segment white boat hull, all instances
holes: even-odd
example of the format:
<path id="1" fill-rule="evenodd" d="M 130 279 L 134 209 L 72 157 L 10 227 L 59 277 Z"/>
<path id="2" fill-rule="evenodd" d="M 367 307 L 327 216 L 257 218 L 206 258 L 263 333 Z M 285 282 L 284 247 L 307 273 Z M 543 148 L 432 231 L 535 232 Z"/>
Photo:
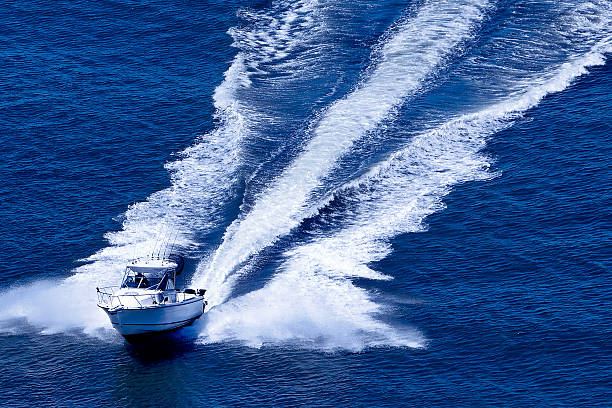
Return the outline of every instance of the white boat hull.
<path id="1" fill-rule="evenodd" d="M 205 305 L 203 296 L 197 296 L 192 299 L 186 300 L 182 302 L 166 304 L 154 305 L 136 308 L 103 308 L 108 315 L 113 326 L 119 333 L 126 337 L 150 334 L 172 330 L 191 324 L 203 314 Z"/>

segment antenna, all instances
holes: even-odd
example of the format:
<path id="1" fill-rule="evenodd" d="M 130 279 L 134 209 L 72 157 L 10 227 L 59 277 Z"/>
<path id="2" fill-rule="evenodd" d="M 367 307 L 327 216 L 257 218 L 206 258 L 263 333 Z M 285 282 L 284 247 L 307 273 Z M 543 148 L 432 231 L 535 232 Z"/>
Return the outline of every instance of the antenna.
<path id="1" fill-rule="evenodd" d="M 133 246 L 132 251 L 132 262 L 136 257 L 136 251 L 137 243 L 133 243 L 132 246 Z"/>
<path id="2" fill-rule="evenodd" d="M 160 242 L 160 246 L 157 253 L 157 258 L 159 259 L 163 243 L 165 242 L 166 236 L 169 229 L 166 223 L 166 228 L 164 232 L 163 238 Z"/>
<path id="3" fill-rule="evenodd" d="M 179 232 L 177 228 L 174 232 L 172 240 L 172 243 L 170 244 L 169 253 L 168 255 L 171 255 L 173 251 L 174 246 L 179 234 Z"/>
<path id="4" fill-rule="evenodd" d="M 138 242 L 136 242 L 133 244 L 132 257 L 132 262 L 136 259 L 137 255 L 137 250 Z M 132 208 L 136 206 L 136 201 L 133 202 L 133 203 L 128 209 Z M 128 218 L 124 219 L 124 226 L 127 219 Z"/>
<path id="5" fill-rule="evenodd" d="M 154 257 L 155 251 L 157 247 L 157 243 L 159 239 L 160 234 L 156 231 L 152 232 L 155 234 L 155 240 L 153 241 L 153 245 L 149 254 L 149 256 L 152 260 Z"/>
<path id="6" fill-rule="evenodd" d="M 151 253 L 151 258 L 155 258 L 156 253 L 157 253 L 157 257 L 159 260 L 159 255 L 161 251 L 161 246 L 163 243 L 164 238 L 166 234 L 167 228 L 164 229 L 165 225 L 166 226 L 165 222 L 161 224 L 159 232 L 156 235 L 155 245 L 154 246 Z M 159 250 L 158 247 L 158 243 L 159 245 Z"/>
<path id="7" fill-rule="evenodd" d="M 163 259 L 167 258 L 166 257 L 166 252 L 168 247 L 168 243 L 166 243 L 165 247 L 164 245 Z M 170 238 L 171 240 L 172 235 L 173 234 L 171 234 L 168 240 L 169 243 Z"/>

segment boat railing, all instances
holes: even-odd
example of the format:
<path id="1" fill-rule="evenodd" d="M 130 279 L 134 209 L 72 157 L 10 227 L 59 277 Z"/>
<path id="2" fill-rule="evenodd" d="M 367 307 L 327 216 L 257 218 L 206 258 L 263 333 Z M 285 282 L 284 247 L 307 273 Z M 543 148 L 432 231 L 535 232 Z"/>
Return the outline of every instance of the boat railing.
<path id="1" fill-rule="evenodd" d="M 138 307 L 143 308 L 165 303 L 169 300 L 169 296 L 166 296 L 161 292 L 142 294 L 131 294 L 127 293 L 115 294 L 121 288 L 117 286 L 110 286 L 106 287 L 97 287 L 98 304 L 103 307 L 107 308 L 124 307 Z M 189 299 L 195 296 L 204 296 L 205 290 L 184 289 L 186 290 L 176 290 L 170 301 L 173 302 L 181 302 Z"/>
<path id="2" fill-rule="evenodd" d="M 129 294 L 123 293 L 118 295 L 114 293 L 120 288 L 117 286 L 108 286 L 110 287 L 97 288 L 98 304 L 104 307 L 111 308 L 119 306 L 124 307 L 141 307 L 141 308 L 161 303 L 164 299 L 162 293 L 148 294 Z M 126 302 L 126 299 L 131 299 L 135 302 Z"/>
<path id="3" fill-rule="evenodd" d="M 111 300 L 114 295 L 115 291 L 120 288 L 117 286 L 109 286 L 107 287 L 97 287 L 98 304 L 106 307 L 110 307 L 112 302 Z"/>

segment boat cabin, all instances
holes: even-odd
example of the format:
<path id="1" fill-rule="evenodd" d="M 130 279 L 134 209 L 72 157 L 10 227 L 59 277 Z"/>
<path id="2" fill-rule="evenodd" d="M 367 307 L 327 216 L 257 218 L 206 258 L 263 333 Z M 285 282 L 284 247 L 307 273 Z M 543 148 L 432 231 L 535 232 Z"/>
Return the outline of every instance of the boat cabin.
<path id="1" fill-rule="evenodd" d="M 162 261 L 154 262 L 154 260 L 150 260 L 146 263 L 139 263 L 129 264 L 126 268 L 121 286 L 121 288 L 132 288 L 167 291 L 175 289 L 175 283 L 177 264 Z"/>

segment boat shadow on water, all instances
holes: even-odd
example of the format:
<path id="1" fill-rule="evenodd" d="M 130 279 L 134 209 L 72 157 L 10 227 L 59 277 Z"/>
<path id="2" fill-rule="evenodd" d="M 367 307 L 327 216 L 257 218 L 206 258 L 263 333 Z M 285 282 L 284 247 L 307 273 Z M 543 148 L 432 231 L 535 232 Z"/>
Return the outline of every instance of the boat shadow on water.
<path id="1" fill-rule="evenodd" d="M 152 363 L 175 359 L 191 352 L 198 348 L 195 341 L 197 337 L 193 331 L 188 328 L 184 328 L 177 331 L 172 331 L 141 336 L 130 337 L 126 337 L 125 347 L 128 354 L 144 363 Z"/>

